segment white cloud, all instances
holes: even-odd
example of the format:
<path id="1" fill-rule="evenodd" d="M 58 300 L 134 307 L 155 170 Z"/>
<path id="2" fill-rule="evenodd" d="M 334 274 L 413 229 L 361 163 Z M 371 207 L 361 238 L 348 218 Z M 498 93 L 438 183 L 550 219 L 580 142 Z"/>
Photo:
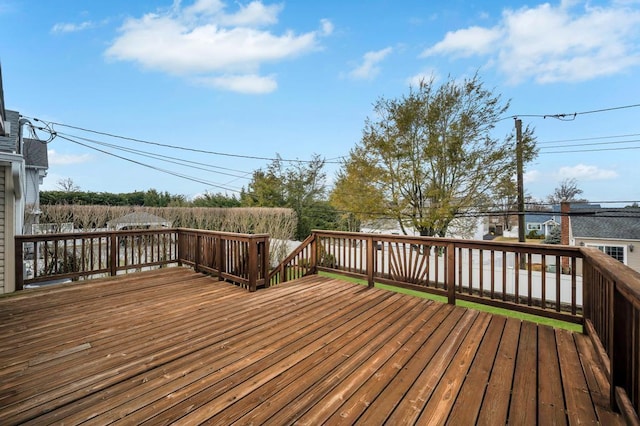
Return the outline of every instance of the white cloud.
<path id="1" fill-rule="evenodd" d="M 480 55 L 488 53 L 494 48 L 496 41 L 501 37 L 501 31 L 499 28 L 487 29 L 479 27 L 470 27 L 470 28 L 449 32 L 446 34 L 444 39 L 422 53 L 422 56 L 428 56 L 451 53 L 457 56 L 467 57 L 474 55 Z"/>
<path id="2" fill-rule="evenodd" d="M 455 57 L 486 56 L 489 63 L 495 63 L 512 84 L 531 79 L 539 83 L 586 81 L 601 76 L 623 72 L 640 64 L 640 11 L 629 2 L 614 1 L 606 6 L 593 6 L 582 0 L 564 0 L 557 6 L 546 3 L 533 7 L 524 7 L 516 10 L 505 9 L 498 24 L 489 28 L 475 26 L 447 33 L 444 39 L 423 52 L 423 56 L 450 55 Z"/>
<path id="3" fill-rule="evenodd" d="M 139 18 L 128 18 L 119 30 L 120 34 L 105 52 L 106 57 L 116 60 L 136 62 L 146 68 L 208 82 L 213 87 L 245 93 L 264 93 L 277 87 L 273 76 L 263 77 L 258 74 L 263 64 L 283 61 L 319 49 L 319 38 L 333 32 L 331 21 L 321 20 L 320 30 L 297 34 L 292 31 L 276 34 L 263 28 L 277 23 L 279 14 L 283 8 L 281 4 L 267 5 L 258 0 L 242 6 L 234 13 L 225 13 L 226 4 L 219 0 L 198 0 L 184 8 L 179 1 L 175 1 L 171 9 L 147 14 Z"/>
<path id="4" fill-rule="evenodd" d="M 206 78 L 196 79 L 196 82 L 214 88 L 248 94 L 264 94 L 274 92 L 277 88 L 277 83 L 274 76 L 269 76 L 265 77 L 257 75 L 232 75 L 230 76 L 225 76 Z"/>
<path id="5" fill-rule="evenodd" d="M 322 35 L 327 36 L 328 36 L 332 34 L 334 30 L 334 26 L 332 22 L 330 20 L 326 19 L 321 19 L 320 24 L 321 22 L 321 31 Z"/>
<path id="6" fill-rule="evenodd" d="M 407 78 L 406 83 L 410 86 L 414 88 L 420 87 L 419 86 L 422 81 L 426 82 L 432 81 L 437 82 L 440 78 L 435 69 L 433 70 L 427 70 L 416 74 Z"/>
<path id="7" fill-rule="evenodd" d="M 88 154 L 61 154 L 52 149 L 47 151 L 48 155 L 48 161 L 49 165 L 65 165 L 80 164 L 88 162 L 92 160 L 92 156 Z"/>
<path id="8" fill-rule="evenodd" d="M 529 170 L 531 171 L 526 171 L 523 176 L 523 182 L 526 183 L 531 183 L 539 181 L 542 176 L 541 172 L 538 170 Z"/>
<path id="9" fill-rule="evenodd" d="M 560 179 L 573 178 L 577 180 L 603 180 L 614 179 L 620 176 L 618 174 L 615 170 L 608 170 L 592 165 L 579 164 L 574 166 L 564 166 L 559 169 L 558 176 Z"/>
<path id="10" fill-rule="evenodd" d="M 362 64 L 350 72 L 349 76 L 354 79 L 365 79 L 370 80 L 376 77 L 380 71 L 380 67 L 378 65 L 382 60 L 391 53 L 393 49 L 388 47 L 377 51 L 371 51 L 364 54 Z"/>
<path id="11" fill-rule="evenodd" d="M 77 32 L 85 30 L 93 27 L 96 25 L 91 21 L 85 21 L 78 24 L 72 23 L 57 23 L 52 27 L 51 32 L 54 33 L 66 33 Z"/>

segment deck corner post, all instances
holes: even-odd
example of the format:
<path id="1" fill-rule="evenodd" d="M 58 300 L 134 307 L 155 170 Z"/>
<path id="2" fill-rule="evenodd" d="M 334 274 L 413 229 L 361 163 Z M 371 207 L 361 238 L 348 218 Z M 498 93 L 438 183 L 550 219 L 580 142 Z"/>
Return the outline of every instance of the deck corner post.
<path id="1" fill-rule="evenodd" d="M 196 237 L 195 254 L 194 265 L 194 269 L 197 273 L 199 270 L 199 266 L 201 258 L 201 252 L 202 236 L 199 234 L 197 234 Z"/>
<path id="2" fill-rule="evenodd" d="M 261 265 L 262 270 L 259 275 L 262 277 L 264 288 L 268 288 L 270 285 L 269 279 L 270 273 L 270 237 L 266 236 L 262 243 L 262 247 L 263 247 L 261 259 L 262 260 Z"/>
<path id="3" fill-rule="evenodd" d="M 593 315 L 592 310 L 592 292 L 593 280 L 591 272 L 591 267 L 585 267 L 584 262 L 583 263 L 583 278 L 582 282 L 583 302 L 582 301 L 583 306 L 582 317 L 583 317 L 582 326 L 582 330 L 583 334 L 588 334 L 587 325 L 587 320 L 591 320 Z"/>
<path id="4" fill-rule="evenodd" d="M 446 252 L 446 284 L 447 292 L 448 304 L 454 305 L 456 304 L 455 285 L 455 247 L 453 243 L 448 243 L 445 248 Z"/>
<path id="5" fill-rule="evenodd" d="M 116 233 L 112 233 L 110 237 L 110 275 L 114 277 L 117 273 L 117 264 L 119 251 L 118 240 Z"/>
<path id="6" fill-rule="evenodd" d="M 375 284 L 374 281 L 374 253 L 376 241 L 374 240 L 373 236 L 367 238 L 367 251 L 366 268 L 368 287 L 373 288 Z"/>
<path id="7" fill-rule="evenodd" d="M 612 287 L 612 302 L 613 308 L 610 313 L 612 345 L 610 351 L 610 394 L 611 408 L 620 413 L 620 408 L 616 394 L 616 387 L 626 388 L 624 386 L 631 380 L 627 376 L 629 372 L 626 367 L 631 361 L 628 357 L 629 348 L 626 346 L 631 344 L 629 337 L 630 335 L 629 328 L 630 326 L 627 305 L 624 297 L 618 290 L 616 281 L 611 283 Z"/>
<path id="8" fill-rule="evenodd" d="M 615 300 L 615 282 L 611 282 L 608 289 L 609 294 L 607 311 L 608 315 L 608 352 L 610 363 L 609 378 L 610 391 L 609 400 L 611 409 L 615 410 L 617 406 L 615 391 L 615 375 L 614 373 L 616 369 L 614 363 L 616 358 L 615 335 L 616 331 Z"/>
<path id="9" fill-rule="evenodd" d="M 225 241 L 223 237 L 219 236 L 217 240 L 218 244 L 217 256 L 217 260 L 216 260 L 218 272 L 218 277 L 219 281 L 223 281 L 223 274 L 225 271 Z"/>
<path id="10" fill-rule="evenodd" d="M 253 238 L 249 240 L 249 251 L 248 255 L 249 275 L 248 277 L 249 281 L 249 291 L 254 293 L 257 289 L 257 283 L 258 267 L 259 263 L 258 258 L 258 253 L 257 246 L 258 242 Z"/>
<path id="11" fill-rule="evenodd" d="M 184 235 L 180 228 L 176 230 L 177 258 L 177 262 L 179 267 L 183 266 L 183 262 L 182 261 L 184 258 Z"/>
<path id="12" fill-rule="evenodd" d="M 311 241 L 311 245 L 310 256 L 311 257 L 309 266 L 311 271 L 309 272 L 312 274 L 317 274 L 318 270 L 317 269 L 317 261 L 318 257 L 317 252 L 318 246 L 317 241 L 318 243 L 318 237 L 316 232 L 312 232 L 313 237 Z"/>
<path id="13" fill-rule="evenodd" d="M 23 260 L 24 256 L 23 249 L 23 245 L 22 241 L 16 238 L 15 241 L 15 275 L 16 273 L 15 289 L 16 291 L 23 290 L 24 284 L 24 264 Z M 34 258 L 37 259 L 36 253 L 34 249 Z"/>

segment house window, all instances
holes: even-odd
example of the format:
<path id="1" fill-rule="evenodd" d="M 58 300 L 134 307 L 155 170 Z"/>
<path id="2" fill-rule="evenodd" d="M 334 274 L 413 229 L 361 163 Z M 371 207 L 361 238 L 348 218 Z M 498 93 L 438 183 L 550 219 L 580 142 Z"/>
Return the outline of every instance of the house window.
<path id="1" fill-rule="evenodd" d="M 527 223 L 527 228 L 529 231 L 533 230 L 538 231 L 542 229 L 542 225 L 539 223 L 529 223 L 528 225 Z"/>
<path id="2" fill-rule="evenodd" d="M 624 246 L 611 246 L 599 245 L 595 246 L 592 246 L 624 264 L 625 263 Z"/>

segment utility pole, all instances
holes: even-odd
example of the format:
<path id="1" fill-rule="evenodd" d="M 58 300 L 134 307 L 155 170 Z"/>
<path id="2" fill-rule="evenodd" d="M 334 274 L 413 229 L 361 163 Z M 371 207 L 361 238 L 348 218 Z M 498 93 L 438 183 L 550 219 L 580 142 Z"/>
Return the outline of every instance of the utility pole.
<path id="1" fill-rule="evenodd" d="M 515 118 L 516 138 L 516 151 L 517 173 L 517 192 L 518 214 L 518 238 L 519 242 L 525 242 L 525 220 L 524 195 L 523 172 L 523 158 L 522 135 L 522 120 Z"/>

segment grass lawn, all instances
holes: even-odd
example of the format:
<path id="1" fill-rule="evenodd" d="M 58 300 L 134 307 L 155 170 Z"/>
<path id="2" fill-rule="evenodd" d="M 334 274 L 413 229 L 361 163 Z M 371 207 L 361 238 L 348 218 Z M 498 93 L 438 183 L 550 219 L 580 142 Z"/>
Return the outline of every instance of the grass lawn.
<path id="1" fill-rule="evenodd" d="M 582 326 L 580 325 L 539 316 L 486 305 L 483 304 L 457 300 L 455 305 L 459 306 L 504 316 L 515 318 L 522 320 L 550 326 L 556 328 L 560 328 L 576 332 L 582 332 Z M 444 303 L 448 303 L 446 297 L 384 284 L 376 283 L 375 287 L 400 293 L 428 299 Z M 355 278 L 333 273 L 320 272 L 320 275 L 355 283 L 366 285 L 366 280 Z"/>
<path id="2" fill-rule="evenodd" d="M 518 237 L 514 238 L 501 236 L 499 236 L 495 238 L 491 241 L 506 242 L 518 242 Z M 525 243 L 534 244 L 540 244 L 545 240 L 543 239 L 537 239 L 525 238 Z"/>

